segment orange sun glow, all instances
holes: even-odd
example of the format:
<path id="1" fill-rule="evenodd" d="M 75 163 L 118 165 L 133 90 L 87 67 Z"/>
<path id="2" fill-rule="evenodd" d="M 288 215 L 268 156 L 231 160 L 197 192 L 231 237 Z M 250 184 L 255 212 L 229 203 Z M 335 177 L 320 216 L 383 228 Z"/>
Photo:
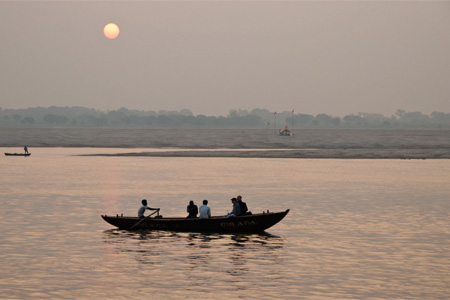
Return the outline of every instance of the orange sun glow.
<path id="1" fill-rule="evenodd" d="M 106 25 L 105 24 L 104 31 L 104 35 L 109 39 L 113 39 L 117 38 L 120 32 L 120 31 L 119 27 L 115 24 L 114 23 L 110 23 Z"/>

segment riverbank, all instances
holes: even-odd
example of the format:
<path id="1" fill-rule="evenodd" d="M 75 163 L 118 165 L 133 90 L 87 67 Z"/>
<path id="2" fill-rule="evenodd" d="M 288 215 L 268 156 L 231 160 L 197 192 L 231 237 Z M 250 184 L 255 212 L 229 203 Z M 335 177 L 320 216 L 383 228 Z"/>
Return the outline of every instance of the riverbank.
<path id="1" fill-rule="evenodd" d="M 244 150 L 231 151 L 221 150 L 195 151 L 194 150 L 174 151 L 142 152 L 137 152 L 110 154 L 90 154 L 87 156 L 123 156 L 146 157 L 223 157 L 246 158 L 307 158 L 311 159 L 315 158 L 330 159 L 450 159 L 450 152 L 447 151 L 433 150 L 424 151 L 420 150 L 394 150 L 390 149 L 384 150 L 327 149 L 301 149 L 297 150 Z"/>
<path id="2" fill-rule="evenodd" d="M 450 130 L 294 130 L 294 136 L 278 136 L 274 130 L 257 130 L 245 129 L 241 130 L 169 129 L 64 129 L 60 128 L 44 129 L 10 129 L 0 128 L 0 147 L 17 147 L 21 150 L 25 144 L 31 151 L 33 147 L 79 147 L 102 148 L 129 148 L 130 152 L 114 154 L 100 152 L 94 155 L 181 157 L 255 157 L 278 158 L 325 158 L 412 159 L 450 159 Z M 133 151 L 132 148 L 149 149 L 158 149 L 162 151 Z"/>

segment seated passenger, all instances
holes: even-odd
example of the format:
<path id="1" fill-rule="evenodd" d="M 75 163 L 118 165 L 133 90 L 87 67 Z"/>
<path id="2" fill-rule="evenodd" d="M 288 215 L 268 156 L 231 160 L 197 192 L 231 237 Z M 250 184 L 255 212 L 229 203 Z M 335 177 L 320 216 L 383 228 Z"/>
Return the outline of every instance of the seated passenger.
<path id="1" fill-rule="evenodd" d="M 243 215 L 251 215 L 252 213 L 248 211 L 248 208 L 245 202 L 242 201 L 242 196 L 238 195 L 240 196 L 237 196 L 237 201 L 240 207 L 241 213 Z"/>
<path id="2" fill-rule="evenodd" d="M 189 203 L 189 205 L 187 207 L 187 212 L 190 214 L 186 217 L 189 218 L 197 218 L 198 210 L 197 204 L 196 206 L 194 203 L 195 202 L 191 200 Z"/>
<path id="3" fill-rule="evenodd" d="M 241 215 L 240 205 L 239 207 L 239 205 L 236 198 L 232 198 L 231 200 L 233 205 L 233 209 L 231 213 L 227 215 L 230 217 L 239 216 Z"/>
<path id="4" fill-rule="evenodd" d="M 208 202 L 208 200 L 203 200 L 203 204 L 199 209 L 200 213 L 199 218 L 211 218 L 211 211 L 209 207 L 207 206 Z"/>

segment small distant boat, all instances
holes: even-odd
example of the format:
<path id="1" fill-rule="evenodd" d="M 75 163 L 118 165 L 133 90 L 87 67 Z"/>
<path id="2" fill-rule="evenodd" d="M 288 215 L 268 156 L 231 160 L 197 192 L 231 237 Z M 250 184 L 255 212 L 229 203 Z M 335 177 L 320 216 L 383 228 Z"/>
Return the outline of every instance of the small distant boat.
<path id="1" fill-rule="evenodd" d="M 159 216 L 151 218 L 139 219 L 138 217 L 110 216 L 102 215 L 103 219 L 110 224 L 119 228 L 119 229 L 132 230 L 144 229 L 145 230 L 160 230 L 182 232 L 231 232 L 235 233 L 256 232 L 261 232 L 273 226 L 279 222 L 287 215 L 290 210 L 280 212 L 271 212 L 234 217 L 218 216 L 209 218 L 209 219 L 172 217 L 166 218 Z"/>
<path id="2" fill-rule="evenodd" d="M 24 156 L 26 157 L 31 155 L 31 153 L 4 153 L 6 157 L 7 156 Z"/>
<path id="3" fill-rule="evenodd" d="M 279 131 L 279 135 L 282 136 L 291 136 L 292 134 L 290 130 L 289 130 L 287 125 L 286 124 L 285 129 Z"/>

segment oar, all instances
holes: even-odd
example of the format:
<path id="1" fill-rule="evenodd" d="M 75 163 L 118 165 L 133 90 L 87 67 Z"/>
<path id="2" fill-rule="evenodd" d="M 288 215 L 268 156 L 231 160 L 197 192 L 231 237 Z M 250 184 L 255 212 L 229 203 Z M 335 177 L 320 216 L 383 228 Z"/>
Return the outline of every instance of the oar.
<path id="1" fill-rule="evenodd" d="M 158 212 L 159 214 L 159 210 L 156 210 L 156 211 L 144 218 L 133 225 L 130 229 L 130 230 L 132 229 L 139 224 L 154 214 Z"/>

